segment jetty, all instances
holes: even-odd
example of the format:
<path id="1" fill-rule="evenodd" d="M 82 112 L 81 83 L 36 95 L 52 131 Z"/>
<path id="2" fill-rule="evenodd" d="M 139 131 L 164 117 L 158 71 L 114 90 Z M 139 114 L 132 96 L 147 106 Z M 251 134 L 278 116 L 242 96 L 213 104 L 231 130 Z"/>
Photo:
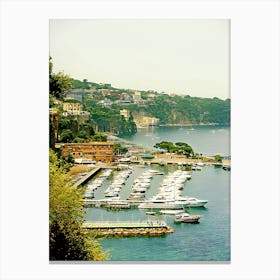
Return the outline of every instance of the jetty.
<path id="1" fill-rule="evenodd" d="M 101 221 L 99 222 L 86 222 L 83 224 L 83 228 L 91 231 L 95 235 L 99 237 L 112 237 L 147 236 L 160 236 L 175 232 L 174 231 L 174 228 L 167 226 L 166 222 L 162 221 L 145 221 L 139 222 L 123 221 L 113 222 L 115 221 L 105 222 Z"/>
<path id="2" fill-rule="evenodd" d="M 83 184 L 88 181 L 91 177 L 98 173 L 101 169 L 101 167 L 97 167 L 93 169 L 81 178 L 76 182 L 74 183 L 74 187 L 77 187 Z"/>
<path id="3" fill-rule="evenodd" d="M 115 208 L 119 208 L 119 209 L 124 208 L 126 207 L 121 207 L 122 205 L 130 204 L 129 205 L 131 206 L 128 208 L 135 206 L 136 206 L 143 202 L 144 201 L 136 200 L 116 200 L 116 203 L 113 202 L 115 201 L 108 199 L 83 199 L 83 202 L 85 206 L 94 207 L 105 207 L 110 206 L 111 203 L 114 207 Z M 119 205 L 120 207 L 117 207 Z"/>

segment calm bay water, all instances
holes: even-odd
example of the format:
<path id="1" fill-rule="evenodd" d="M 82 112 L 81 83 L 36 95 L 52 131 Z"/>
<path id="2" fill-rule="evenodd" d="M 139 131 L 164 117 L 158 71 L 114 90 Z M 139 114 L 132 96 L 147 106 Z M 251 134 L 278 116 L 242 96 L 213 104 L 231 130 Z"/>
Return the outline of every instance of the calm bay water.
<path id="1" fill-rule="evenodd" d="M 187 127 L 185 126 L 179 127 L 162 126 L 160 127 L 153 127 L 138 129 L 138 132 L 132 136 L 128 136 L 124 137 L 124 139 L 143 146 L 151 148 L 157 143 L 162 141 L 181 142 L 185 142 L 192 146 L 195 152 L 204 154 L 205 155 L 215 155 L 217 154 L 226 156 L 230 154 L 230 131 L 229 127 L 213 126 Z"/>
<path id="2" fill-rule="evenodd" d="M 192 214 L 198 214 L 203 216 L 198 224 L 173 224 L 173 216 L 164 215 L 156 216 L 147 216 L 144 210 L 133 209 L 118 211 L 108 211 L 102 208 L 91 208 L 87 209 L 86 220 L 91 221 L 129 221 L 127 220 L 139 221 L 148 219 L 152 220 L 158 219 L 166 221 L 168 225 L 174 228 L 175 232 L 164 237 L 140 237 L 118 238 L 109 238 L 101 240 L 100 242 L 105 250 L 110 250 L 112 261 L 230 261 L 230 172 L 214 166 L 206 166 L 200 171 L 193 171 L 191 180 L 187 181 L 183 191 L 183 195 L 193 196 L 201 199 L 205 199 L 209 200 L 206 208 L 191 208 L 188 212 Z M 188 143 L 194 147 L 195 139 L 200 139 L 196 144 L 195 150 L 205 154 L 219 153 L 229 155 L 229 143 L 224 143 L 229 141 L 229 128 L 203 128 L 199 134 L 200 129 L 190 130 L 193 134 L 186 134 L 185 128 L 181 129 L 178 127 L 162 127 L 155 130 L 145 131 L 138 132 L 133 138 L 126 139 L 138 144 L 139 139 L 146 139 L 146 142 L 141 142 L 142 146 L 154 145 L 145 134 L 152 133 L 150 137 L 159 142 L 157 137 L 160 137 L 160 141 L 182 141 Z M 173 165 L 163 166 L 153 165 L 144 167 L 134 166 L 133 172 L 128 179 L 120 194 L 121 199 L 126 199 L 131 191 L 131 186 L 135 178 L 142 174 L 146 169 L 150 168 L 162 171 L 166 174 L 179 168 L 184 170 L 186 168 Z M 151 185 L 146 194 L 147 199 L 153 196 L 157 191 L 164 175 L 156 175 L 152 180 Z M 95 193 L 95 199 L 104 198 L 104 191 L 113 179 L 111 176 Z M 192 138 L 181 138 L 183 134 L 195 136 Z M 213 133 L 213 129 L 215 130 L 222 129 L 221 131 Z M 217 137 L 212 137 L 212 133 Z"/>

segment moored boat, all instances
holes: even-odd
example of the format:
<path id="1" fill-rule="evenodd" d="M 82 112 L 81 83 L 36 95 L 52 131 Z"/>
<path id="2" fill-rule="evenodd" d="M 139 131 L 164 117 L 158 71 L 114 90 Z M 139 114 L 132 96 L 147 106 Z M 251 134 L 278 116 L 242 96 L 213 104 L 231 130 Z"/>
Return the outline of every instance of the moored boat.
<path id="1" fill-rule="evenodd" d="M 149 215 L 155 215 L 157 213 L 153 211 L 148 211 L 144 214 Z"/>
<path id="2" fill-rule="evenodd" d="M 208 200 L 203 200 L 192 197 L 185 197 L 177 196 L 175 200 L 177 202 L 175 203 L 180 203 L 185 207 L 205 207 L 205 206 L 208 202 Z"/>
<path id="3" fill-rule="evenodd" d="M 141 209 L 171 209 L 182 210 L 184 209 L 182 205 L 182 204 L 175 203 L 174 201 L 162 200 L 149 200 L 151 201 L 146 201 L 140 204 L 139 204 L 138 208 Z"/>
<path id="4" fill-rule="evenodd" d="M 187 213 L 182 213 L 184 214 L 178 214 L 175 216 L 174 223 L 199 223 L 199 219 L 203 216 L 197 215 L 191 215 Z"/>
<path id="5" fill-rule="evenodd" d="M 169 209 L 171 210 L 160 210 L 159 212 L 162 214 L 171 215 L 175 215 L 179 214 L 184 213 L 184 210 L 175 210 Z"/>

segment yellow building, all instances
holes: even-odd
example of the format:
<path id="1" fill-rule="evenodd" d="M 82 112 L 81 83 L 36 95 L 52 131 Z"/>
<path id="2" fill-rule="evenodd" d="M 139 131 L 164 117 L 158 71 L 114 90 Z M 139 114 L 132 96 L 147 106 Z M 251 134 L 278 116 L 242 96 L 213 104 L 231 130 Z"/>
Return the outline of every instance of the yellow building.
<path id="1" fill-rule="evenodd" d="M 64 102 L 63 105 L 63 111 L 64 111 L 72 115 L 79 115 L 81 112 L 83 108 L 83 105 L 81 103 L 77 102 Z"/>
<path id="2" fill-rule="evenodd" d="M 145 117 L 144 116 L 143 121 L 146 126 L 153 126 L 158 125 L 159 121 L 159 120 L 158 118 L 150 117 Z"/>

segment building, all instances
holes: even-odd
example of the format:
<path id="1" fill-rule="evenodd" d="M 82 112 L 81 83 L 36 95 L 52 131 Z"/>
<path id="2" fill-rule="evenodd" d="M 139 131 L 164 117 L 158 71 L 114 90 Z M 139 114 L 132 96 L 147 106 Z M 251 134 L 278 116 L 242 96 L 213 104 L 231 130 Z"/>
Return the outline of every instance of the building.
<path id="1" fill-rule="evenodd" d="M 159 123 L 159 119 L 157 118 L 151 117 L 140 115 L 136 117 L 134 115 L 134 120 L 137 126 L 140 127 L 157 126 Z"/>
<path id="2" fill-rule="evenodd" d="M 159 121 L 159 120 L 158 118 L 150 117 L 145 117 L 144 116 L 143 121 L 144 126 L 154 126 L 158 125 Z"/>
<path id="3" fill-rule="evenodd" d="M 66 97 L 69 98 L 75 99 L 76 100 L 80 102 L 83 102 L 83 98 L 85 94 L 85 90 L 83 89 L 73 89 L 68 93 L 67 93 Z"/>
<path id="4" fill-rule="evenodd" d="M 114 103 L 109 99 L 105 98 L 105 99 L 100 101 L 99 104 L 100 104 L 105 107 L 109 107 Z"/>
<path id="5" fill-rule="evenodd" d="M 65 158 L 68 154 L 70 154 L 75 158 L 85 158 L 90 159 L 96 161 L 108 162 L 112 162 L 113 161 L 114 153 L 114 142 L 90 142 L 88 143 L 66 143 L 58 145 L 59 146 L 62 152 L 62 154 Z"/>
<path id="6" fill-rule="evenodd" d="M 114 104 L 118 104 L 120 106 L 127 106 L 135 104 L 130 100 L 118 100 L 114 102 L 116 103 Z"/>
<path id="7" fill-rule="evenodd" d="M 142 102 L 141 93 L 137 91 L 135 91 L 133 95 L 133 99 L 134 103 L 138 104 L 141 100 Z"/>
<path id="8" fill-rule="evenodd" d="M 63 111 L 64 111 L 72 115 L 79 115 L 81 112 L 83 108 L 83 105 L 81 103 L 77 102 L 64 102 L 63 105 Z"/>
<path id="9" fill-rule="evenodd" d="M 154 99 L 155 98 L 155 94 L 154 93 L 151 93 L 147 94 L 147 97 L 151 99 Z"/>
<path id="10" fill-rule="evenodd" d="M 130 113 L 128 110 L 125 109 L 121 109 L 123 110 L 120 110 L 120 115 L 124 116 L 124 117 L 126 121 L 129 119 Z"/>

